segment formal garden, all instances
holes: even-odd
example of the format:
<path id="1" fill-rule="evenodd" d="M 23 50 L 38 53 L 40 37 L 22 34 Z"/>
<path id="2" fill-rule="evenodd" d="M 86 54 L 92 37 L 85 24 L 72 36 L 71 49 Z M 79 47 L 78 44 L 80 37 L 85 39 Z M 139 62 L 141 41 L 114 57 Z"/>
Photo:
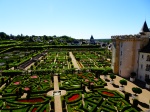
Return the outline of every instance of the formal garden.
<path id="1" fill-rule="evenodd" d="M 62 110 L 64 112 L 116 112 L 138 112 L 137 107 L 129 102 L 129 96 L 122 94 L 115 90 L 110 90 L 106 88 L 107 82 L 99 77 L 106 74 L 111 76 L 113 74 L 110 65 L 111 52 L 106 49 L 94 48 L 75 48 L 66 48 L 62 49 L 58 48 L 41 48 L 36 47 L 36 48 L 20 50 L 13 49 L 7 50 L 0 54 L 0 65 L 2 72 L 1 71 L 0 84 L 1 85 L 0 92 L 0 109 L 3 112 L 50 112 L 55 112 L 55 106 L 58 105 L 54 103 L 55 99 L 53 95 L 51 96 L 46 93 L 54 90 L 54 76 L 58 76 L 58 82 L 59 90 L 65 90 L 67 94 L 61 96 Z M 80 69 L 76 69 L 68 52 L 72 52 Z M 33 64 L 25 70 L 19 68 L 20 65 L 24 66 L 28 60 L 34 60 L 28 65 Z M 14 69 L 10 70 L 11 67 L 14 67 Z M 120 82 L 123 86 L 125 83 Z"/>

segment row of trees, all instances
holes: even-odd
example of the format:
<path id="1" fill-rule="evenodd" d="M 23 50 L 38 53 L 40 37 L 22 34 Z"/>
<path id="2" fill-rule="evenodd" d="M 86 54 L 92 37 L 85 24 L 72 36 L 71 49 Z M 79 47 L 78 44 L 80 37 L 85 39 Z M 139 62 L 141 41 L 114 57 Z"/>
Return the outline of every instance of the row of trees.
<path id="1" fill-rule="evenodd" d="M 35 39 L 36 39 L 40 37 L 40 40 L 41 38 L 43 42 L 49 41 L 52 40 L 55 42 L 56 40 L 56 43 L 62 41 L 69 42 L 73 42 L 74 40 L 74 38 L 67 36 L 63 35 L 65 36 L 55 36 L 57 35 L 51 36 L 44 35 L 42 36 L 36 36 L 34 35 L 30 36 L 21 34 L 16 36 L 15 36 L 11 34 L 9 35 L 3 32 L 0 32 L 0 40 L 10 40 L 10 39 L 22 41 L 28 41 L 33 42 L 35 37 Z"/>

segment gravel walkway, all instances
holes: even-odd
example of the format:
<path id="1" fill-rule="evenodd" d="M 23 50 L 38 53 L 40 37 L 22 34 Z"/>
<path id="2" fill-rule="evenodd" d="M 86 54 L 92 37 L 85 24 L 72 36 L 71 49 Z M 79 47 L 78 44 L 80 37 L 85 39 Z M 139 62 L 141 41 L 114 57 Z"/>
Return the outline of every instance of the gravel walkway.
<path id="1" fill-rule="evenodd" d="M 55 95 L 54 98 L 55 108 L 55 112 L 62 112 L 62 108 L 61 99 L 61 95 Z M 59 91 L 59 87 L 58 76 L 54 76 L 54 91 Z"/>
<path id="2" fill-rule="evenodd" d="M 79 65 L 78 65 L 76 60 L 72 52 L 69 52 L 70 57 L 74 66 L 74 68 L 79 69 L 80 69 Z"/>
<path id="3" fill-rule="evenodd" d="M 149 110 L 149 112 L 150 112 L 149 107 L 150 96 L 150 92 L 148 90 L 144 89 L 142 89 L 142 93 L 138 95 L 138 100 L 141 102 L 141 106 L 139 103 L 138 107 L 142 109 L 144 111 Z M 125 94 L 123 92 L 119 91 L 119 87 L 120 85 L 119 81 L 122 79 L 124 79 L 118 76 L 117 75 L 115 80 L 114 78 L 114 82 L 115 86 L 114 87 L 111 83 L 110 85 L 110 82 L 107 82 L 107 86 L 104 86 L 107 88 L 111 90 L 116 90 L 120 92 L 121 94 Z M 127 86 L 125 86 L 125 91 L 130 93 L 133 94 L 132 89 L 134 87 L 139 87 L 137 86 L 131 82 L 129 81 L 127 81 Z M 104 80 L 104 76 L 102 75 L 99 77 Z M 131 105 L 133 101 L 131 96 L 130 99 Z M 106 79 L 111 80 L 109 77 Z"/>

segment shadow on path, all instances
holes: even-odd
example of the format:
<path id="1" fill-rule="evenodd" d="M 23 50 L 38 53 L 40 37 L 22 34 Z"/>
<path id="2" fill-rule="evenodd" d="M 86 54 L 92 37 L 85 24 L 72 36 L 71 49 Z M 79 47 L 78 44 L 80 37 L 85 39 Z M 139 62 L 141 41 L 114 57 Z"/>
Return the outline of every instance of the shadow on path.
<path id="1" fill-rule="evenodd" d="M 110 82 L 110 80 L 109 79 L 105 79 L 106 82 Z"/>
<path id="2" fill-rule="evenodd" d="M 119 85 L 113 84 L 112 83 L 113 87 L 118 88 L 119 88 Z"/>
<path id="3" fill-rule="evenodd" d="M 136 80 L 133 82 L 131 82 L 129 78 L 127 80 L 132 83 L 140 87 L 140 88 L 145 89 L 145 82 L 142 81 L 138 79 L 134 79 Z"/>
<path id="4" fill-rule="evenodd" d="M 149 105 L 140 101 L 139 100 L 139 105 L 141 105 L 143 107 L 148 109 L 149 107 Z"/>

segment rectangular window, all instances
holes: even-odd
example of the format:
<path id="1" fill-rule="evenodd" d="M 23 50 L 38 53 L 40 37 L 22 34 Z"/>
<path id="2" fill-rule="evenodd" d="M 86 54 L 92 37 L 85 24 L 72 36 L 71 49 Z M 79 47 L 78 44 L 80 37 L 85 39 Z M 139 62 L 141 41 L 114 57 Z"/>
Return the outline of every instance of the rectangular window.
<path id="1" fill-rule="evenodd" d="M 148 63 L 146 66 L 146 71 L 150 71 L 150 65 Z"/>
<path id="2" fill-rule="evenodd" d="M 143 69 L 143 65 L 141 63 L 141 69 Z"/>
<path id="3" fill-rule="evenodd" d="M 146 71 L 148 71 L 148 63 L 146 66 Z"/>
<path id="4" fill-rule="evenodd" d="M 122 62 L 120 60 L 120 65 L 122 65 Z"/>
<path id="5" fill-rule="evenodd" d="M 150 55 L 147 55 L 147 60 L 145 61 L 150 61 Z"/>
<path id="6" fill-rule="evenodd" d="M 149 79 L 149 75 L 147 74 L 145 74 L 145 79 Z"/>
<path id="7" fill-rule="evenodd" d="M 121 50 L 121 54 L 122 56 L 122 52 Z"/>
<path id="8" fill-rule="evenodd" d="M 121 48 L 123 45 L 121 41 L 121 43 Z"/>
<path id="9" fill-rule="evenodd" d="M 142 56 L 142 60 L 144 58 L 143 54 Z"/>
<path id="10" fill-rule="evenodd" d="M 120 71 L 120 76 L 121 74 L 121 69 Z"/>

